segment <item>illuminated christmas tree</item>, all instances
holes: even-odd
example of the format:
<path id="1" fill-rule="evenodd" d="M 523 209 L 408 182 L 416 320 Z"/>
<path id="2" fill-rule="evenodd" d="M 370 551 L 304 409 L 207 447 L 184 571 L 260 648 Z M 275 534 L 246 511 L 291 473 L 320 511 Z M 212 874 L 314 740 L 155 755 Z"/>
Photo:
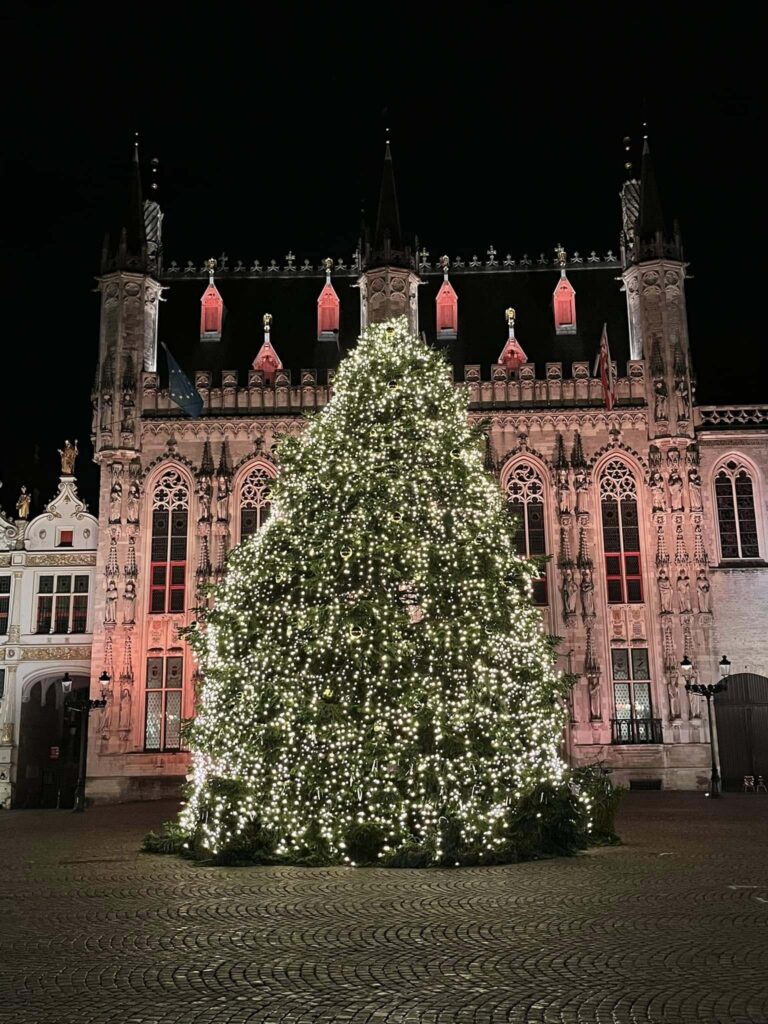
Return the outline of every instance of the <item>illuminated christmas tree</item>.
<path id="1" fill-rule="evenodd" d="M 455 386 L 444 358 L 410 334 L 404 318 L 368 328 L 336 374 L 332 401 L 297 438 L 283 442 L 272 520 L 232 553 L 225 581 L 213 591 L 214 607 L 189 633 L 202 675 L 198 706 L 189 735 L 194 757 L 192 789 L 180 821 L 200 854 L 321 863 L 469 863 L 510 859 L 522 817 L 537 819 L 557 804 L 545 795 L 565 791 L 565 769 L 558 752 L 564 722 L 562 681 L 552 669 L 552 647 L 530 598 L 536 568 L 515 554 L 514 527 L 497 484 L 483 467 L 482 439 L 467 423 L 467 395 Z M 576 829 L 575 801 L 567 801 L 552 828 Z"/>

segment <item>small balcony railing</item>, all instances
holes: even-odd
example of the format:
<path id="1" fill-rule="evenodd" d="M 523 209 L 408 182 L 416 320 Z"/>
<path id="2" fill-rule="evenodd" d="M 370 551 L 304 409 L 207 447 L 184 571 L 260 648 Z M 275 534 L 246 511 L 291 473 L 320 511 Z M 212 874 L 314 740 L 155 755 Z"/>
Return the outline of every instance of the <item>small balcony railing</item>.
<path id="1" fill-rule="evenodd" d="M 624 719 L 612 719 L 612 743 L 624 745 L 637 744 L 659 744 L 663 743 L 661 720 L 650 718 L 626 718 Z"/>

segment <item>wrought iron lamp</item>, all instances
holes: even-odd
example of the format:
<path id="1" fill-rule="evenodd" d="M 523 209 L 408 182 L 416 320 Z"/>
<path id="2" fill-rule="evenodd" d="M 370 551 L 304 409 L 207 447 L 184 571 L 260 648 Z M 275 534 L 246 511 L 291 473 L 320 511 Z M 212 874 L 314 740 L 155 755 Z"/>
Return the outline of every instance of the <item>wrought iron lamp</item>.
<path id="1" fill-rule="evenodd" d="M 731 664 L 727 657 L 723 655 L 719 664 L 720 679 L 715 683 L 707 683 L 692 682 L 694 665 L 686 654 L 681 663 L 680 668 L 685 681 L 685 688 L 687 692 L 696 694 L 705 698 L 707 703 L 711 756 L 711 782 L 709 796 L 713 798 L 720 796 L 721 780 L 716 761 L 712 711 L 712 701 L 715 695 L 726 690 Z"/>

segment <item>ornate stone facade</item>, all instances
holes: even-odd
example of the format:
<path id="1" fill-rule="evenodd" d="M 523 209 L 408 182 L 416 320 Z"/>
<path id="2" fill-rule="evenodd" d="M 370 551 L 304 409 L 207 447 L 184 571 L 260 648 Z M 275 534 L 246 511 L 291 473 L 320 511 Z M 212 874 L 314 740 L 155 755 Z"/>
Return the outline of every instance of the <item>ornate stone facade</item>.
<path id="1" fill-rule="evenodd" d="M 561 637 L 560 665 L 574 676 L 566 750 L 572 762 L 605 761 L 622 781 L 659 781 L 667 788 L 704 786 L 709 756 L 707 726 L 698 703 L 688 699 L 677 670 L 684 653 L 694 661 L 700 679 L 713 678 L 722 651 L 768 675 L 768 642 L 744 626 L 759 591 L 768 597 L 765 483 L 768 466 L 767 408 L 702 408 L 695 403 L 684 291 L 686 268 L 678 238 L 668 239 L 642 202 L 643 184 L 625 185 L 622 257 L 557 253 L 553 259 L 498 259 L 491 245 L 488 261 L 444 257 L 432 265 L 426 248 L 413 257 L 401 240 L 389 151 L 381 207 L 392 223 L 378 226 L 374 248 L 359 248 L 350 262 L 327 260 L 318 266 L 243 261 L 159 266 L 140 245 L 132 264 L 126 255 L 106 261 L 100 284 L 102 306 L 99 363 L 93 395 L 93 436 L 101 482 L 92 681 L 106 670 L 116 682 L 110 706 L 90 728 L 89 795 L 98 800 L 137 798 L 176 790 L 188 768 L 179 721 L 194 714 L 195 667 L 179 632 L 208 600 L 207 586 L 225 572 L 227 554 L 269 515 L 269 482 L 277 473 L 275 449 L 281 439 L 302 429 L 304 412 L 323 408 L 333 389 L 333 352 L 344 351 L 344 324 L 375 322 L 387 312 L 403 312 L 433 344 L 445 343 L 460 387 L 468 393 L 471 419 L 487 433 L 487 460 L 520 523 L 520 552 L 550 558 L 535 592 L 548 632 Z M 330 283 L 332 268 L 341 309 L 341 331 L 320 328 L 314 340 L 318 369 L 285 369 L 302 331 L 313 334 L 316 310 L 308 309 L 308 327 L 285 327 L 306 296 Z M 501 298 L 490 314 L 501 326 L 510 299 L 517 308 L 517 328 L 528 360 L 519 366 L 461 361 L 462 353 L 480 359 L 494 287 Z M 168 343 L 188 351 L 184 366 L 203 404 L 202 416 L 187 417 L 156 365 L 157 314 L 168 319 Z M 293 295 L 292 313 L 268 318 L 281 366 L 268 374 L 248 363 L 260 345 L 255 329 L 277 281 Z M 568 268 L 568 330 L 555 318 L 538 340 L 525 297 L 536 289 L 561 290 Z M 619 371 L 612 403 L 591 371 L 602 322 L 609 319 Z M 193 315 L 173 321 L 177 309 L 193 306 L 213 283 L 213 264 L 224 319 L 197 339 Z M 451 272 L 452 330 L 442 332 L 431 306 Z M 729 493 L 735 509 L 745 506 L 747 481 L 752 491 L 752 519 L 726 540 Z M 250 328 L 228 318 L 227 302 L 235 287 L 251 298 Z M 244 338 L 253 350 L 247 361 L 237 351 Z"/>

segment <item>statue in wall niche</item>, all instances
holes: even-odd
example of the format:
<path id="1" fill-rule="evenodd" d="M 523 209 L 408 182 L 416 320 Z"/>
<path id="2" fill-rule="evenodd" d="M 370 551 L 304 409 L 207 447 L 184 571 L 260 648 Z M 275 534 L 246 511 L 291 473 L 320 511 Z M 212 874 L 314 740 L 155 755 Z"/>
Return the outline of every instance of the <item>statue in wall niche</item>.
<path id="1" fill-rule="evenodd" d="M 661 614 L 670 614 L 672 611 L 672 583 L 666 569 L 662 566 L 659 571 L 657 581 L 658 585 Z"/>
<path id="2" fill-rule="evenodd" d="M 107 432 L 111 430 L 112 420 L 112 395 L 108 393 L 102 395 L 100 430 Z"/>
<path id="3" fill-rule="evenodd" d="M 78 443 L 76 438 L 73 444 L 69 440 L 65 440 L 63 449 L 57 450 L 60 456 L 61 468 L 61 475 L 66 477 L 74 475 L 74 471 L 75 461 L 78 454 Z"/>
<path id="4" fill-rule="evenodd" d="M 652 499 L 652 512 L 662 512 L 666 511 L 666 493 L 663 475 L 658 470 L 651 473 L 650 484 Z"/>
<path id="5" fill-rule="evenodd" d="M 217 477 L 217 518 L 221 521 L 227 522 L 228 518 L 229 483 L 226 474 L 220 472 Z"/>
<path id="6" fill-rule="evenodd" d="M 690 511 L 702 511 L 702 482 L 700 474 L 697 468 L 693 467 L 688 470 L 688 479 L 690 506 Z"/>
<path id="7" fill-rule="evenodd" d="M 677 588 L 679 608 L 680 613 L 688 613 L 692 611 L 690 582 L 690 578 L 684 569 L 677 577 Z"/>
<path id="8" fill-rule="evenodd" d="M 118 597 L 118 589 L 115 580 L 110 577 L 106 590 L 106 595 L 105 622 L 110 623 L 116 622 L 116 609 Z"/>
<path id="9" fill-rule="evenodd" d="M 129 487 L 127 499 L 127 515 L 126 513 L 127 522 L 135 524 L 139 522 L 139 509 L 141 492 L 138 481 L 133 479 Z"/>
<path id="10" fill-rule="evenodd" d="M 584 511 L 584 500 L 588 486 L 588 477 L 586 469 L 582 467 L 577 467 L 574 471 L 574 486 L 576 494 L 576 513 Z"/>
<path id="11" fill-rule="evenodd" d="M 579 587 L 574 578 L 572 569 L 568 568 L 565 570 L 562 588 L 562 592 L 564 615 L 567 617 L 576 614 L 576 604 Z"/>
<path id="12" fill-rule="evenodd" d="M 131 725 L 132 699 L 131 688 L 127 685 L 123 685 L 120 696 L 120 701 L 118 727 L 120 731 L 129 730 Z"/>
<path id="13" fill-rule="evenodd" d="M 118 479 L 115 479 L 111 487 L 110 494 L 110 506 L 109 519 L 110 523 L 119 523 L 121 520 L 122 498 L 122 486 Z"/>
<path id="14" fill-rule="evenodd" d="M 581 571 L 581 582 L 580 587 L 582 608 L 583 616 L 591 618 L 595 616 L 594 582 L 591 568 L 585 566 Z"/>
<path id="15" fill-rule="evenodd" d="M 556 483 L 557 487 L 560 513 L 570 513 L 570 491 L 568 475 L 568 470 L 564 468 L 559 468 L 556 472 Z"/>
<path id="16" fill-rule="evenodd" d="M 711 585 L 708 579 L 704 568 L 700 568 L 697 575 L 696 585 L 697 593 L 697 600 L 699 612 L 703 614 L 709 614 L 711 610 L 710 606 L 711 598 Z"/>
<path id="17" fill-rule="evenodd" d="M 670 715 L 670 719 L 679 719 L 681 716 L 681 711 L 678 682 L 676 676 L 668 676 L 667 681 L 667 687 Z"/>
<path id="18" fill-rule="evenodd" d="M 201 473 L 198 480 L 198 497 L 200 512 L 200 520 L 206 521 L 210 519 L 211 512 L 212 490 L 212 483 L 210 475 L 206 473 Z"/>
<path id="19" fill-rule="evenodd" d="M 100 713 L 99 729 L 103 739 L 108 739 L 111 730 L 113 707 L 113 690 L 111 685 L 104 695 L 106 702 Z"/>
<path id="20" fill-rule="evenodd" d="M 587 684 L 588 690 L 590 719 L 594 721 L 602 719 L 601 710 L 600 679 L 599 675 L 587 677 Z"/>
<path id="21" fill-rule="evenodd" d="M 657 421 L 666 421 L 668 417 L 667 407 L 668 391 L 666 384 L 662 378 L 654 380 L 654 416 Z"/>
<path id="22" fill-rule="evenodd" d="M 680 377 L 675 380 L 674 389 L 675 393 L 677 417 L 678 421 L 687 421 L 690 417 L 690 407 L 687 383 L 684 377 Z"/>
<path id="23" fill-rule="evenodd" d="M 668 483 L 670 498 L 671 511 L 683 511 L 683 480 L 679 472 L 675 469 L 670 473 Z"/>
<path id="24" fill-rule="evenodd" d="M 124 602 L 123 621 L 126 624 L 135 624 L 136 582 L 132 579 L 128 579 L 125 585 L 123 597 Z"/>

